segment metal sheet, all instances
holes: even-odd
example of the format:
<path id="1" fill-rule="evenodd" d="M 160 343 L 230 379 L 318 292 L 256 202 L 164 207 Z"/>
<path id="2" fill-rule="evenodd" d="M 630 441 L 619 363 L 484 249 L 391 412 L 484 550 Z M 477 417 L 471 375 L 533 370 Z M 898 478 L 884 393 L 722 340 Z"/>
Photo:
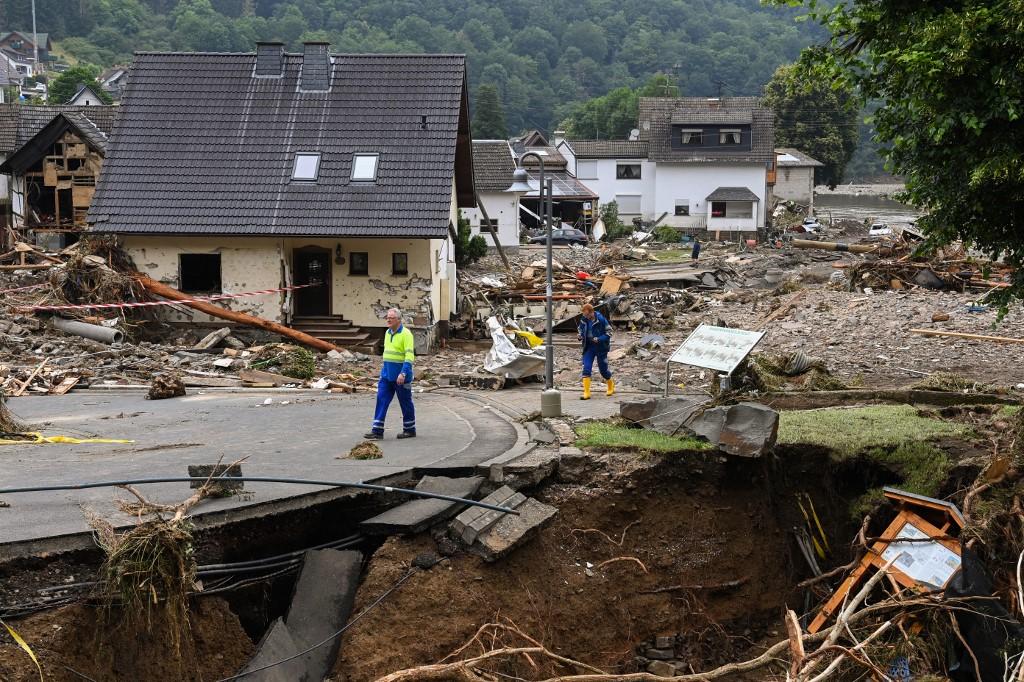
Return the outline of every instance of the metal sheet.
<path id="1" fill-rule="evenodd" d="M 741 363 L 763 337 L 766 333 L 737 329 L 726 328 L 701 324 L 674 352 L 668 361 L 711 369 L 729 374 Z"/>

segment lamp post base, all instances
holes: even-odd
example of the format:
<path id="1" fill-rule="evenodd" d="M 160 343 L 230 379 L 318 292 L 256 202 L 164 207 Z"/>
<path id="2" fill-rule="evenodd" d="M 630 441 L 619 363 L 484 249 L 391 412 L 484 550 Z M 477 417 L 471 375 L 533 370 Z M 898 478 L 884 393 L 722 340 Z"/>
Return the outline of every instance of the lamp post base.
<path id="1" fill-rule="evenodd" d="M 562 417 L 561 392 L 556 389 L 549 389 L 542 392 L 541 403 L 541 416 L 545 418 Z"/>

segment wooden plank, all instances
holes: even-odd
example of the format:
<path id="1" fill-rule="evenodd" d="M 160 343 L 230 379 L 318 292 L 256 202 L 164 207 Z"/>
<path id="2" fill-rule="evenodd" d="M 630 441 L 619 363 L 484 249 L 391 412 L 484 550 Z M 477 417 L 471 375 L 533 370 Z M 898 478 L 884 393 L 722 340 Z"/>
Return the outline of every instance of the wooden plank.
<path id="1" fill-rule="evenodd" d="M 63 379 L 60 384 L 50 389 L 50 394 L 55 395 L 64 395 L 80 381 L 80 377 L 76 376 L 68 376 Z"/>
<path id="2" fill-rule="evenodd" d="M 600 294 L 605 295 L 612 295 L 618 293 L 625 281 L 613 275 L 606 275 L 602 283 L 600 290 Z"/>
<path id="3" fill-rule="evenodd" d="M 96 187 L 88 186 L 82 186 L 76 185 L 72 187 L 72 202 L 73 206 L 87 208 L 90 204 Z"/>
<path id="4" fill-rule="evenodd" d="M 270 383 L 276 386 L 288 384 L 303 384 L 302 380 L 278 374 L 252 369 L 244 369 L 239 372 L 239 378 L 243 381 L 249 383 Z"/>
<path id="5" fill-rule="evenodd" d="M 996 342 L 999 343 L 1005 343 L 1024 344 L 1024 339 L 999 336 L 980 335 L 976 334 L 953 332 L 949 332 L 927 329 L 915 329 L 909 330 L 912 333 L 930 336 L 947 337 Z"/>
<path id="6" fill-rule="evenodd" d="M 46 163 L 44 166 L 43 176 L 44 180 L 44 186 L 51 187 L 56 186 L 57 182 L 57 173 L 56 166 L 51 163 Z"/>
<path id="7" fill-rule="evenodd" d="M 22 396 L 34 378 L 35 378 L 48 362 L 48 357 L 40 363 L 24 382 L 21 386 L 12 393 L 12 397 L 18 397 Z"/>

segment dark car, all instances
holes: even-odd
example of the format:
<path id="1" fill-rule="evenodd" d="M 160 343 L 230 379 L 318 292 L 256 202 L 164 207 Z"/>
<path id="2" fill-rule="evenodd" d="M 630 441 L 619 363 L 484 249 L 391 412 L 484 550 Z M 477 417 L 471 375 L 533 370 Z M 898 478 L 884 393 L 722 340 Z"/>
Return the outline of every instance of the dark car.
<path id="1" fill-rule="evenodd" d="M 582 245 L 587 245 L 589 242 L 588 236 L 580 230 L 566 228 L 568 229 L 556 229 L 552 230 L 552 245 L 569 245 L 573 244 Z M 529 244 L 546 244 L 547 238 L 545 234 L 540 234 L 529 239 Z"/>

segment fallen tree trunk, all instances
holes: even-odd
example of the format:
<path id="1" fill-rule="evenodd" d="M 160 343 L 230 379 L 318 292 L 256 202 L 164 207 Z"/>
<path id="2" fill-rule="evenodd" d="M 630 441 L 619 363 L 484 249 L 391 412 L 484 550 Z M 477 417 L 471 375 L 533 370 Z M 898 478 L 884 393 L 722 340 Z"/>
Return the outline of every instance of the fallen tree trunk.
<path id="1" fill-rule="evenodd" d="M 244 313 L 229 310 L 209 303 L 192 301 L 191 297 L 173 288 L 156 281 L 141 273 L 137 273 L 133 276 L 147 291 L 169 300 L 180 301 L 185 305 L 199 311 L 215 317 L 248 326 L 260 328 L 293 340 L 297 342 L 323 352 L 327 352 L 340 349 L 333 344 L 272 321 Z"/>
<path id="2" fill-rule="evenodd" d="M 840 242 L 823 242 L 810 240 L 792 239 L 792 245 L 794 248 L 807 249 L 813 249 L 857 253 L 869 253 L 878 251 L 882 251 L 877 244 L 848 244 Z"/>

